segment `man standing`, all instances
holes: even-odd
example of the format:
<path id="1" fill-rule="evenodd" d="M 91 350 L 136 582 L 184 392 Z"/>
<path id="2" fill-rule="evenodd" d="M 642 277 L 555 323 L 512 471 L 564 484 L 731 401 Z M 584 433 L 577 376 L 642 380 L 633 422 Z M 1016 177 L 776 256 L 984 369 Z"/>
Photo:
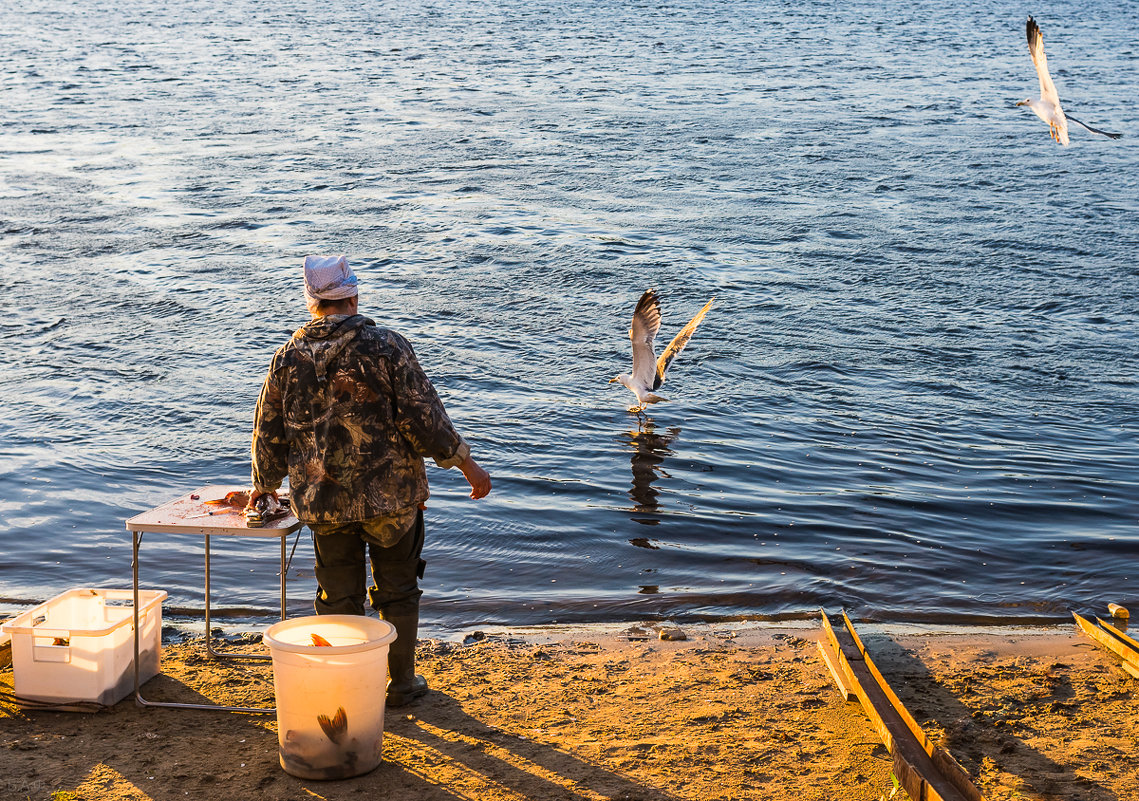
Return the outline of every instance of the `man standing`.
<path id="1" fill-rule="evenodd" d="M 314 532 L 317 586 L 316 614 L 365 614 L 365 548 L 371 561 L 373 584 L 367 591 L 372 607 L 397 630 L 397 640 L 389 647 L 388 705 L 400 706 L 428 692 L 426 680 L 414 672 L 420 595 L 418 579 L 423 577 L 424 505 L 429 493 L 423 457 L 432 457 L 441 468 L 458 467 L 471 486 L 471 498 L 482 498 L 492 489 L 489 475 L 471 458 L 469 447 L 456 432 L 436 392 L 419 365 L 408 341 L 358 313 L 357 279 L 344 256 L 308 256 L 304 263 L 304 291 L 311 318 L 273 357 L 257 404 L 252 443 L 252 506 L 261 495 L 274 494 L 288 474 L 292 510 Z"/>

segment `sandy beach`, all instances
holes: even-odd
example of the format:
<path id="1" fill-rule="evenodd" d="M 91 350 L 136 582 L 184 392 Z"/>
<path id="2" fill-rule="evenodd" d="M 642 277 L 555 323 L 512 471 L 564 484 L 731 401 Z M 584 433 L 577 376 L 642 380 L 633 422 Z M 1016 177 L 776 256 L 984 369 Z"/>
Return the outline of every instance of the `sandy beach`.
<path id="1" fill-rule="evenodd" d="M 30 712 L 4 703 L 0 725 L 0 789 L 5 799 L 205 799 L 559 799 L 674 801 L 680 799 L 884 799 L 892 796 L 891 762 L 858 704 L 841 698 L 818 654 L 819 627 L 745 624 L 684 626 L 685 640 L 661 640 L 655 623 L 590 629 L 491 629 L 451 641 L 425 640 L 419 648 L 420 667 L 435 691 L 410 707 L 387 710 L 382 767 L 365 776 L 331 783 L 296 779 L 279 768 L 275 716 L 138 707 L 131 698 L 100 714 Z M 960 761 L 988 799 L 1116 801 L 1139 798 L 1139 768 L 1133 759 L 1139 722 L 1135 681 L 1071 628 L 948 629 L 865 625 L 859 629 L 876 662 L 918 721 Z M 163 649 L 163 673 L 145 686 L 150 699 L 270 706 L 274 703 L 270 664 L 209 661 L 198 638 Z M 230 647 L 260 650 L 257 634 L 236 638 Z M 12 692 L 11 668 L 0 673 L 0 690 Z"/>

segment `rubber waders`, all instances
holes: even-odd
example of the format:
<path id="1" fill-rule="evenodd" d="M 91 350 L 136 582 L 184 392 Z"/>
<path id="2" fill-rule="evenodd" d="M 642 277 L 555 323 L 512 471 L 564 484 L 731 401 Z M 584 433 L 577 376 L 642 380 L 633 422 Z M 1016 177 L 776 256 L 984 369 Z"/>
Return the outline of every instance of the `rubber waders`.
<path id="1" fill-rule="evenodd" d="M 397 639 L 389 645 L 388 659 L 389 681 L 387 686 L 386 703 L 390 708 L 402 706 L 426 694 L 428 690 L 427 682 L 423 676 L 415 674 L 415 654 L 418 626 L 418 612 L 411 614 L 397 615 L 383 618 L 396 627 Z"/>

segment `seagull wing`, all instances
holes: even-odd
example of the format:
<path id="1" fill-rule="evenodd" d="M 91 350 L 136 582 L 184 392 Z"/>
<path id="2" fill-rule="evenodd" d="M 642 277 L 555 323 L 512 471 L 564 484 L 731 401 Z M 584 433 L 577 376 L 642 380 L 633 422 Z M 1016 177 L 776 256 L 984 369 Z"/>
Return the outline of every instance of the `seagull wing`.
<path id="1" fill-rule="evenodd" d="M 656 362 L 656 375 L 652 387 L 655 392 L 664 383 L 666 371 L 674 359 L 684 348 L 700 323 L 714 302 L 712 297 L 705 305 L 674 338 Z"/>
<path id="2" fill-rule="evenodd" d="M 1118 139 L 1122 137 L 1122 134 L 1116 133 L 1112 133 L 1095 128 L 1084 123 L 1077 119 L 1065 114 L 1067 120 L 1078 124 L 1090 132 L 1108 137 L 1114 139 Z"/>
<path id="3" fill-rule="evenodd" d="M 1047 61 L 1044 49 L 1043 36 L 1035 20 L 1029 15 L 1026 25 L 1026 35 L 1031 56 L 1039 78 L 1041 95 L 1042 99 L 1060 108 L 1058 93 L 1048 70 Z"/>
<path id="4" fill-rule="evenodd" d="M 653 344 L 661 323 L 659 299 L 654 289 L 649 289 L 642 295 L 635 309 L 629 333 L 632 344 L 633 362 L 631 377 L 639 385 L 646 388 L 652 385 L 655 359 Z"/>

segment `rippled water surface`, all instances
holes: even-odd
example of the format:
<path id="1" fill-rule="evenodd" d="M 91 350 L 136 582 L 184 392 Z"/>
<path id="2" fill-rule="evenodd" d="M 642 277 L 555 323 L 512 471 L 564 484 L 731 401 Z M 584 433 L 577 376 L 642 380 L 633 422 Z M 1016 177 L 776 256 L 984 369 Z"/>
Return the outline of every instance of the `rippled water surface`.
<path id="1" fill-rule="evenodd" d="M 461 475 L 433 468 L 423 617 L 428 626 L 806 614 L 824 604 L 877 620 L 1063 618 L 1068 608 L 1139 601 L 1139 404 L 1135 327 L 1139 305 L 1138 33 L 1109 2 L 1049 3 L 1035 10 L 1063 100 L 1080 119 L 1126 136 L 1115 142 L 1075 129 L 1065 149 L 1016 101 L 1037 93 L 1020 4 L 904 2 L 833 4 L 682 0 L 674 4 L 533 0 L 369 3 L 229 2 L 14 2 L 0 9 L 0 292 L 6 324 L 0 330 L 0 595 L 10 610 L 76 586 L 130 586 L 130 543 L 124 519 L 204 484 L 246 481 L 252 408 L 270 354 L 305 318 L 298 269 L 304 254 L 346 252 L 361 275 L 363 310 L 407 335 L 496 487 L 483 503 L 466 499 Z M 638 295 L 652 285 L 662 293 L 667 337 L 714 294 L 715 303 L 640 431 L 625 390 L 606 381 L 629 364 L 628 319 Z M 274 545 L 244 539 L 215 547 L 215 603 L 229 615 L 269 617 L 277 600 Z M 143 541 L 143 585 L 168 589 L 170 610 L 202 608 L 200 540 L 151 534 Z M 313 592 L 311 545 L 303 535 L 290 571 L 291 612 L 304 613 Z"/>

